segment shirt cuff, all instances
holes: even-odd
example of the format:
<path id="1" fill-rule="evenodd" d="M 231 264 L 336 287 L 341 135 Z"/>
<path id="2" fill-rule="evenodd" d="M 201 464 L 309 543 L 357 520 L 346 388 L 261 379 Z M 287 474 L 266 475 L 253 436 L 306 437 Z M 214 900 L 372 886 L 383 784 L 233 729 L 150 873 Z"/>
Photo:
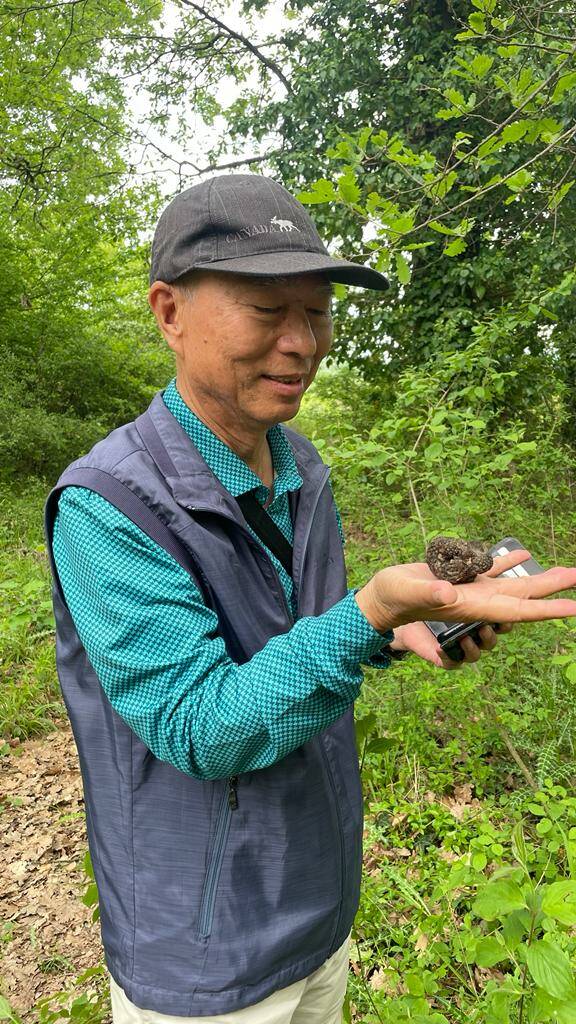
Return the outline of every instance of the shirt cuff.
<path id="1" fill-rule="evenodd" d="M 375 629 L 361 610 L 355 599 L 355 594 L 359 588 L 349 590 L 346 598 L 339 602 L 337 607 L 341 610 L 342 624 L 348 631 L 348 637 L 356 641 L 357 646 L 354 652 L 360 663 L 370 665 L 374 667 L 387 667 L 390 661 L 385 654 L 381 654 L 382 649 L 392 642 L 395 632 L 391 629 L 381 633 Z"/>

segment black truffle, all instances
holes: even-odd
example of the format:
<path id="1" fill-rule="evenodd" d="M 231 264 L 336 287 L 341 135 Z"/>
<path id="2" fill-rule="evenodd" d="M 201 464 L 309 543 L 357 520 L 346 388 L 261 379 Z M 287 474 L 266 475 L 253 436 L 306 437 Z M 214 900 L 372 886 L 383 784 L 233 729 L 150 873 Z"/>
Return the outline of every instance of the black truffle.
<path id="1" fill-rule="evenodd" d="M 426 560 L 429 567 L 437 578 L 447 580 L 455 584 L 471 582 L 475 579 L 477 575 L 488 571 L 493 565 L 492 557 L 481 543 L 452 538 L 437 536 L 428 545 L 426 553 Z"/>

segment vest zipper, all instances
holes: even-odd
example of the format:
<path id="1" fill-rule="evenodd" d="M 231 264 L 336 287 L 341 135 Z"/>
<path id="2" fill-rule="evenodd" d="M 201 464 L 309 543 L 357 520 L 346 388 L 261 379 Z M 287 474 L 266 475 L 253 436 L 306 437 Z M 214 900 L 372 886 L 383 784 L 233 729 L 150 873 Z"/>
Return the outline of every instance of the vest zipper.
<path id="1" fill-rule="evenodd" d="M 231 810 L 237 810 L 238 806 L 238 796 L 237 789 L 239 777 L 236 775 L 228 778 L 228 805 Z"/>
<path id="2" fill-rule="evenodd" d="M 340 859 L 340 909 L 334 930 L 331 942 L 331 947 L 339 932 L 343 909 L 343 900 L 345 888 L 345 865 L 346 867 L 344 840 L 342 817 L 334 780 L 327 752 L 321 736 L 318 736 L 318 742 L 320 746 L 325 768 L 332 794 L 338 831 Z M 334 952 L 331 948 L 330 955 Z"/>
<path id="3" fill-rule="evenodd" d="M 214 836 L 214 840 L 210 854 L 210 858 L 201 900 L 198 930 L 201 937 L 205 938 L 209 937 L 212 927 L 217 890 L 230 824 L 232 812 L 232 807 L 229 800 L 230 791 L 229 786 L 231 779 L 224 789 L 219 809 Z M 237 777 L 233 777 L 237 785 Z"/>

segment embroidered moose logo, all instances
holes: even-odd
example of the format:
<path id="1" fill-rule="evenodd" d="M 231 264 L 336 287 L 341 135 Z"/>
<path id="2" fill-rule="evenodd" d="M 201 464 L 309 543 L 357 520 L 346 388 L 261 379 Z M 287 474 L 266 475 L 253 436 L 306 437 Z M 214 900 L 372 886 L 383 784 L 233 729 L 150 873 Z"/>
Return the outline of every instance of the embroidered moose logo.
<path id="1" fill-rule="evenodd" d="M 289 220 L 284 219 L 280 219 L 275 215 L 271 220 L 271 224 L 276 225 L 281 232 L 285 232 L 300 231 L 298 227 Z"/>

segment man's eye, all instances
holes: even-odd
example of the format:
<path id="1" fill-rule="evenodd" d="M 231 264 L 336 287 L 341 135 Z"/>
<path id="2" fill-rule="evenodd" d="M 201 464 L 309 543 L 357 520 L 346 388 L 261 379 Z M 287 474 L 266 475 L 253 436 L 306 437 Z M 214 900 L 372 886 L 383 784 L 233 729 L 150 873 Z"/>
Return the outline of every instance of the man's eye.
<path id="1" fill-rule="evenodd" d="M 315 316 L 328 317 L 331 315 L 331 311 L 324 309 L 312 309 L 308 311 Z"/>
<path id="2" fill-rule="evenodd" d="M 279 312 L 281 307 L 267 307 L 255 305 L 254 308 L 258 311 L 263 313 L 274 314 Z"/>

